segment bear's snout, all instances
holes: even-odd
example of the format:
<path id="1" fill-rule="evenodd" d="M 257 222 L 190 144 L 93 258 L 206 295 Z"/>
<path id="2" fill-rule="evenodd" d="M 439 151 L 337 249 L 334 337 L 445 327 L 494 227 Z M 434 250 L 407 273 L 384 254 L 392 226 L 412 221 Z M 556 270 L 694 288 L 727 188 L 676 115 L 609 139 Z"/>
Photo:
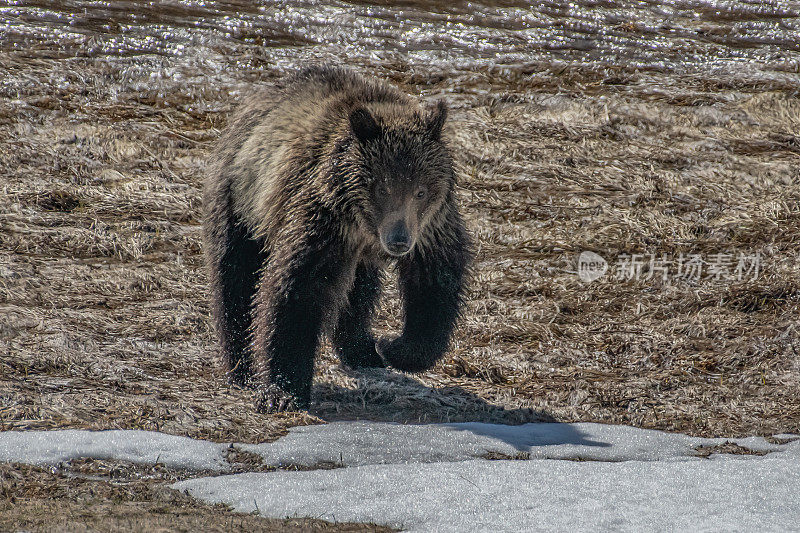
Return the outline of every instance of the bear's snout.
<path id="1" fill-rule="evenodd" d="M 398 256 L 403 255 L 411 249 L 412 243 L 408 228 L 404 220 L 398 220 L 391 228 L 384 240 L 384 245 L 386 249 L 390 254 Z"/>

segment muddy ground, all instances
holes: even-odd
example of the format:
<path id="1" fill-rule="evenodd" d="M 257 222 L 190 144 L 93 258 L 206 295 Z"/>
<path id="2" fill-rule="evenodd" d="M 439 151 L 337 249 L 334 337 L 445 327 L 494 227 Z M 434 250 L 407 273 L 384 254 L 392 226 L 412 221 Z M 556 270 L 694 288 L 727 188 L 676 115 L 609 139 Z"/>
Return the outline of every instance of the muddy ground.
<path id="1" fill-rule="evenodd" d="M 359 71 L 384 76 L 424 99 L 445 97 L 453 108 L 446 134 L 460 167 L 459 197 L 478 249 L 469 304 L 450 353 L 432 372 L 407 376 L 392 370 L 352 371 L 341 368 L 326 346 L 320 355 L 311 413 L 256 414 L 250 392 L 227 388 L 211 328 L 201 244 L 201 185 L 204 160 L 236 102 L 253 88 L 265 88 L 292 68 L 290 47 L 279 62 L 252 36 L 233 35 L 196 57 L 164 54 L 102 54 L 103 31 L 67 42 L 30 32 L 24 47 L 5 40 L 0 56 L 0 428 L 4 430 L 79 428 L 136 428 L 222 441 L 257 442 L 277 438 L 289 426 L 338 419 L 370 419 L 408 422 L 467 421 L 518 423 L 541 420 L 626 424 L 706 436 L 740 436 L 800 432 L 800 255 L 800 104 L 796 62 L 787 62 L 774 78 L 570 64 L 540 60 L 494 68 L 440 70 L 418 66 L 395 55 L 375 63 L 359 57 L 348 62 Z M 58 472 L 3 466 L 0 526 L 47 527 L 51 518 L 18 511 L 39 504 L 26 483 L 71 487 L 110 480 L 76 481 Z M 80 522 L 108 530 L 124 522 L 100 524 L 104 496 L 93 495 L 89 507 L 58 499 L 48 513 L 80 513 Z M 587 284 L 576 273 L 578 255 L 587 250 L 600 255 L 610 263 L 607 275 Z M 678 276 L 676 262 L 666 271 L 649 271 L 650 254 L 675 261 L 695 255 L 704 261 L 701 276 Z M 397 331 L 400 305 L 390 289 L 375 327 L 379 335 Z M 141 514 L 160 506 L 180 514 L 186 501 L 166 502 L 149 493 L 145 500 L 119 495 Z M 251 520 L 197 505 L 225 529 L 238 520 L 248 530 Z M 621 257 L 641 254 L 635 275 L 614 277 Z M 735 270 L 757 257 L 759 272 Z M 318 60 L 343 60 L 321 53 Z"/>

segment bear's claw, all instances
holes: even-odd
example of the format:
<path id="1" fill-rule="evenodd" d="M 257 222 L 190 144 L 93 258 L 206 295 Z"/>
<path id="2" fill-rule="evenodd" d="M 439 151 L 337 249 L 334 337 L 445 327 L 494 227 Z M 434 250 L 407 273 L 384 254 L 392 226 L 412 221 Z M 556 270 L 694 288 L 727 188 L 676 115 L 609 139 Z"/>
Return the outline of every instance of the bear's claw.
<path id="1" fill-rule="evenodd" d="M 309 406 L 301 406 L 299 401 L 293 396 L 276 385 L 270 385 L 259 389 L 256 404 L 257 411 L 265 414 L 292 411 L 299 411 L 307 408 Z"/>

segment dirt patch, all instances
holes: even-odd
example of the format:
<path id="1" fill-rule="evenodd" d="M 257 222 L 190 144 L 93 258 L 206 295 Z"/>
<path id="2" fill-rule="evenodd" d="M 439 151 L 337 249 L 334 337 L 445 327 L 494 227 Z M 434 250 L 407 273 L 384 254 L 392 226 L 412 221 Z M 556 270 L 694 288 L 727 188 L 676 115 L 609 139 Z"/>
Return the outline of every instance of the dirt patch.
<path id="1" fill-rule="evenodd" d="M 795 441 L 800 440 L 800 437 L 785 437 L 769 436 L 764 438 L 768 442 L 772 444 L 784 445 Z"/>
<path id="2" fill-rule="evenodd" d="M 494 451 L 491 451 L 482 457 L 485 459 L 490 460 L 529 460 L 531 455 L 527 452 L 520 452 L 516 454 L 512 455 Z"/>
<path id="3" fill-rule="evenodd" d="M 115 483 L 130 483 L 136 481 L 173 483 L 187 479 L 197 477 L 219 475 L 220 472 L 200 470 L 187 470 L 168 467 L 160 463 L 149 465 L 138 464 L 125 461 L 82 458 L 59 464 L 49 471 L 66 476 L 89 480 L 103 480 Z"/>
<path id="4" fill-rule="evenodd" d="M 245 472 L 264 472 L 277 470 L 276 468 L 264 464 L 263 458 L 259 455 L 255 453 L 243 450 L 238 447 L 231 445 L 225 453 L 225 459 L 231 467 L 234 473 Z"/>
<path id="5" fill-rule="evenodd" d="M 695 448 L 696 455 L 700 457 L 707 458 L 713 454 L 749 455 L 762 456 L 767 455 L 769 452 L 761 450 L 755 450 L 747 448 L 730 441 L 726 441 L 723 444 L 699 446 Z"/>

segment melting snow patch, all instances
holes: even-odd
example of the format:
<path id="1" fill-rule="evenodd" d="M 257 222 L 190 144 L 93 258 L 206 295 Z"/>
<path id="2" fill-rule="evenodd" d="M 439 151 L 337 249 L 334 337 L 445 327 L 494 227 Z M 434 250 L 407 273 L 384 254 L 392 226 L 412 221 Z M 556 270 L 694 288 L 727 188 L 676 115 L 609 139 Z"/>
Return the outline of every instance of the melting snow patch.
<path id="1" fill-rule="evenodd" d="M 310 516 L 331 520 L 373 522 L 412 531 L 466 531 L 690 530 L 791 530 L 800 522 L 800 472 L 797 468 L 798 455 L 786 452 L 745 460 L 722 457 L 712 461 L 629 461 L 621 463 L 542 460 L 518 461 L 491 461 L 481 460 L 419 464 L 371 465 L 341 469 L 300 472 L 281 471 L 264 474 L 245 474 L 188 480 L 172 486 L 210 502 L 223 502 L 242 512 L 256 511 L 271 517 Z"/>
<path id="2" fill-rule="evenodd" d="M 594 424 L 532 424 L 509 426 L 478 423 L 414 425 L 362 422 L 340 422 L 292 429 L 288 435 L 272 443 L 236 446 L 261 455 L 270 465 L 339 463 L 345 468 L 309 471 L 281 471 L 195 478 L 171 485 L 207 501 L 225 503 L 243 512 L 257 511 L 269 517 L 311 516 L 340 521 L 368 521 L 416 531 L 459 531 L 703 529 L 718 530 L 787 530 L 800 524 L 800 441 L 787 436 L 773 444 L 758 436 L 741 439 L 706 439 L 629 427 Z M 226 445 L 146 431 L 62 431 L 0 432 L 0 461 L 36 464 L 55 464 L 79 458 L 112 459 L 191 470 L 230 471 L 225 459 Z M 695 447 L 720 445 L 728 441 L 768 455 L 713 455 L 710 460 L 695 457 Z M 531 460 L 495 461 L 479 459 L 488 455 L 517 457 L 521 454 Z"/>
<path id="3" fill-rule="evenodd" d="M 52 465 L 80 458 L 111 459 L 141 464 L 161 463 L 168 467 L 189 470 L 226 470 L 228 466 L 223 456 L 225 445 L 155 432 L 134 430 L 89 431 L 83 430 L 59 430 L 55 431 L 19 431 L 0 432 L 0 462 L 15 462 L 40 465 Z"/>
<path id="4" fill-rule="evenodd" d="M 424 463 L 466 460 L 483 457 L 492 452 L 513 457 L 522 452 L 532 458 L 613 461 L 639 460 L 646 461 L 694 458 L 696 446 L 722 444 L 726 439 L 706 439 L 637 428 L 589 423 L 562 424 L 556 423 L 533 423 L 517 426 L 480 423 L 468 423 L 413 425 L 367 422 L 334 422 L 329 424 L 291 428 L 288 435 L 274 442 L 256 445 L 238 445 L 243 449 L 261 455 L 268 465 L 312 465 L 324 463 L 336 463 L 345 466 L 360 466 L 370 464 Z M 782 449 L 781 445 L 771 444 L 761 437 L 731 440 L 747 448 L 762 451 L 776 451 Z"/>

